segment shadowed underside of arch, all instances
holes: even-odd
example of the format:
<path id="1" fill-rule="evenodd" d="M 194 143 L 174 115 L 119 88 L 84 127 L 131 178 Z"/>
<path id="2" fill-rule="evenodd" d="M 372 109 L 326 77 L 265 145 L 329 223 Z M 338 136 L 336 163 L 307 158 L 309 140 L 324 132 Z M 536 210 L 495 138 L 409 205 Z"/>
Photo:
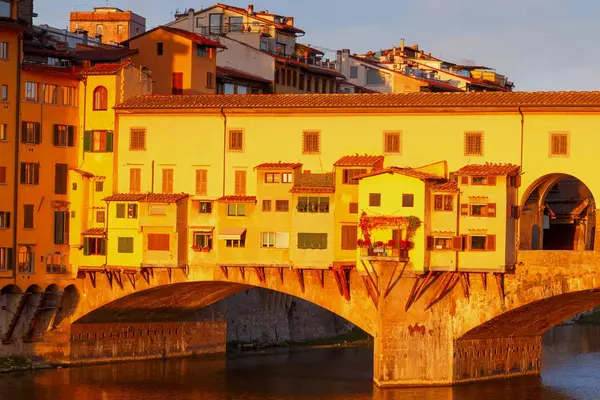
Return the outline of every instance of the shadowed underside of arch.
<path id="1" fill-rule="evenodd" d="M 465 333 L 459 340 L 504 338 L 530 336 L 538 336 L 560 323 L 600 304 L 600 289 L 563 294 L 533 302 L 505 313 Z"/>

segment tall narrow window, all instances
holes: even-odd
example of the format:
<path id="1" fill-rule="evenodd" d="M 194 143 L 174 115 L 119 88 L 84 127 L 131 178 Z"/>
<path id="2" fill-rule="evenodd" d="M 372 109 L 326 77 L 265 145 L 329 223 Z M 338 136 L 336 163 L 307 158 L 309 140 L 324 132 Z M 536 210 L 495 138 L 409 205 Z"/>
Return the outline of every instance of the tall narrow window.
<path id="1" fill-rule="evenodd" d="M 56 85 L 44 84 L 43 87 L 44 103 L 53 104 L 58 104 L 58 86 Z"/>
<path id="2" fill-rule="evenodd" d="M 20 166 L 21 171 L 20 184 L 36 185 L 40 184 L 39 183 L 39 163 L 28 163 L 22 162 Z"/>
<path id="3" fill-rule="evenodd" d="M 465 132 L 464 137 L 464 156 L 483 156 L 483 132 Z"/>
<path id="4" fill-rule="evenodd" d="M 6 124 L 0 123 L 0 141 L 7 141 L 8 139 L 8 125 Z"/>
<path id="5" fill-rule="evenodd" d="M 69 212 L 67 211 L 54 211 L 54 244 L 69 244 L 69 223 L 70 225 Z"/>
<path id="6" fill-rule="evenodd" d="M 41 127 L 41 123 L 37 122 L 22 121 L 22 135 L 21 139 L 22 143 L 29 144 L 40 144 L 42 140 Z"/>
<path id="7" fill-rule="evenodd" d="M 103 35 L 103 25 L 101 24 L 97 24 L 96 27 L 96 35 Z"/>
<path id="8" fill-rule="evenodd" d="M 303 131 L 303 154 L 320 154 L 320 131 Z"/>
<path id="9" fill-rule="evenodd" d="M 158 56 L 162 56 L 164 52 L 164 46 L 162 42 L 157 42 L 156 44 L 157 54 Z"/>
<path id="10" fill-rule="evenodd" d="M 129 190 L 130 188 L 130 193 L 141 193 L 141 168 L 131 168 L 130 171 L 130 183 Z"/>
<path id="11" fill-rule="evenodd" d="M 342 242 L 341 244 L 342 250 L 356 250 L 357 246 L 358 230 L 357 226 L 342 226 Z"/>
<path id="12" fill-rule="evenodd" d="M 172 94 L 175 95 L 179 95 L 183 94 L 183 73 L 181 72 L 173 72 L 172 77 Z"/>
<path id="13" fill-rule="evenodd" d="M 0 59 L 4 59 L 4 60 L 8 59 L 8 43 L 6 42 L 0 42 Z"/>
<path id="14" fill-rule="evenodd" d="M 1 85 L 0 100 L 0 101 L 7 102 L 8 100 L 8 85 Z"/>
<path id="15" fill-rule="evenodd" d="M 6 167 L 4 166 L 0 166 L 0 184 L 5 184 L 7 183 L 6 176 Z"/>
<path id="16" fill-rule="evenodd" d="M 173 182 L 174 170 L 172 169 L 168 169 L 168 168 L 162 170 L 162 193 L 173 193 Z"/>
<path id="17" fill-rule="evenodd" d="M 60 164 L 58 162 L 55 166 L 55 194 L 60 194 L 64 195 L 67 194 L 67 184 L 68 164 Z"/>
<path id="18" fill-rule="evenodd" d="M 196 170 L 196 195 L 204 196 L 207 195 L 207 170 L 205 169 L 198 169 L 200 170 Z"/>
<path id="19" fill-rule="evenodd" d="M 230 130 L 229 133 L 229 150 L 232 151 L 243 151 L 244 143 L 244 139 L 243 141 L 244 135 L 244 131 L 242 130 Z"/>
<path id="20" fill-rule="evenodd" d="M 39 101 L 39 94 L 38 83 L 36 82 L 26 82 L 25 89 L 25 99 L 26 101 L 37 102 Z"/>
<path id="21" fill-rule="evenodd" d="M 212 72 L 207 72 L 207 78 L 206 87 L 209 88 L 213 88 L 214 82 L 214 73 Z"/>
<path id="22" fill-rule="evenodd" d="M 397 154 L 401 153 L 401 132 L 386 132 L 384 136 L 384 152 L 390 154 Z"/>
<path id="23" fill-rule="evenodd" d="M 25 204 L 23 205 L 24 217 L 24 226 L 22 226 L 26 229 L 33 229 L 34 227 L 34 205 L 30 204 Z"/>
<path id="24" fill-rule="evenodd" d="M 569 138 L 567 133 L 550 133 L 550 155 L 555 156 L 569 156 L 569 150 L 568 146 L 569 142 Z"/>
<path id="25" fill-rule="evenodd" d="M 239 171 L 235 171 L 235 185 L 234 192 L 236 196 L 245 196 L 246 194 L 246 178 L 247 172 L 245 171 L 237 170 Z"/>
<path id="26" fill-rule="evenodd" d="M 146 151 L 146 128 L 130 128 L 129 146 L 129 150 L 134 151 Z"/>
<path id="27" fill-rule="evenodd" d="M 93 110 L 107 110 L 107 103 L 108 93 L 106 88 L 102 86 L 99 86 L 94 89 L 93 96 Z"/>
<path id="28" fill-rule="evenodd" d="M 53 145 L 59 147 L 74 147 L 74 133 L 75 127 L 66 125 L 54 125 L 53 130 Z"/>

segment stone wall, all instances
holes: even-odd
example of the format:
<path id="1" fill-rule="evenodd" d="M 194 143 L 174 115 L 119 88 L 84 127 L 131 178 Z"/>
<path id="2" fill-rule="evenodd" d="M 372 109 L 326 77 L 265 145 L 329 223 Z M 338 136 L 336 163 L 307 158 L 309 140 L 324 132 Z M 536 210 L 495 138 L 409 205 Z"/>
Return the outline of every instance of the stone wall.
<path id="1" fill-rule="evenodd" d="M 298 342 L 330 338 L 350 332 L 355 326 L 342 318 L 320 307 L 296 297 L 264 289 L 252 288 L 224 300 L 227 304 L 227 342 L 253 343 L 259 345 L 273 345 L 291 341 Z"/>

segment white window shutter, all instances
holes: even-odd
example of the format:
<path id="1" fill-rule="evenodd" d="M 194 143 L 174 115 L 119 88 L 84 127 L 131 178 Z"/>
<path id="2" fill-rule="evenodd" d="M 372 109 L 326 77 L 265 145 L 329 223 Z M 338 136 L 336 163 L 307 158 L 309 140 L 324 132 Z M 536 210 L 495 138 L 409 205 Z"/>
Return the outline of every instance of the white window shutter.
<path id="1" fill-rule="evenodd" d="M 289 246 L 290 236 L 288 232 L 277 232 L 276 235 L 275 244 L 275 248 L 279 248 L 284 249 L 289 248 Z"/>

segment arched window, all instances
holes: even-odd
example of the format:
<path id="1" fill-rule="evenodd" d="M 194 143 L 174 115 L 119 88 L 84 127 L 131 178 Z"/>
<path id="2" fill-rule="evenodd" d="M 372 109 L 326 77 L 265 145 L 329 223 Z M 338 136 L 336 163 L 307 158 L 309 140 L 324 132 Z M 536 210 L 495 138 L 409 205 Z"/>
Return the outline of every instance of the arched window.
<path id="1" fill-rule="evenodd" d="M 96 110 L 107 110 L 107 99 L 108 93 L 106 88 L 102 86 L 100 86 L 95 88 L 93 95 L 93 109 Z"/>
<path id="2" fill-rule="evenodd" d="M 96 27 L 96 34 L 99 35 L 103 35 L 103 25 L 101 24 L 97 24 Z"/>
<path id="3" fill-rule="evenodd" d="M 20 246 L 18 253 L 18 266 L 19 272 L 24 273 L 34 273 L 34 254 L 29 246 Z"/>

